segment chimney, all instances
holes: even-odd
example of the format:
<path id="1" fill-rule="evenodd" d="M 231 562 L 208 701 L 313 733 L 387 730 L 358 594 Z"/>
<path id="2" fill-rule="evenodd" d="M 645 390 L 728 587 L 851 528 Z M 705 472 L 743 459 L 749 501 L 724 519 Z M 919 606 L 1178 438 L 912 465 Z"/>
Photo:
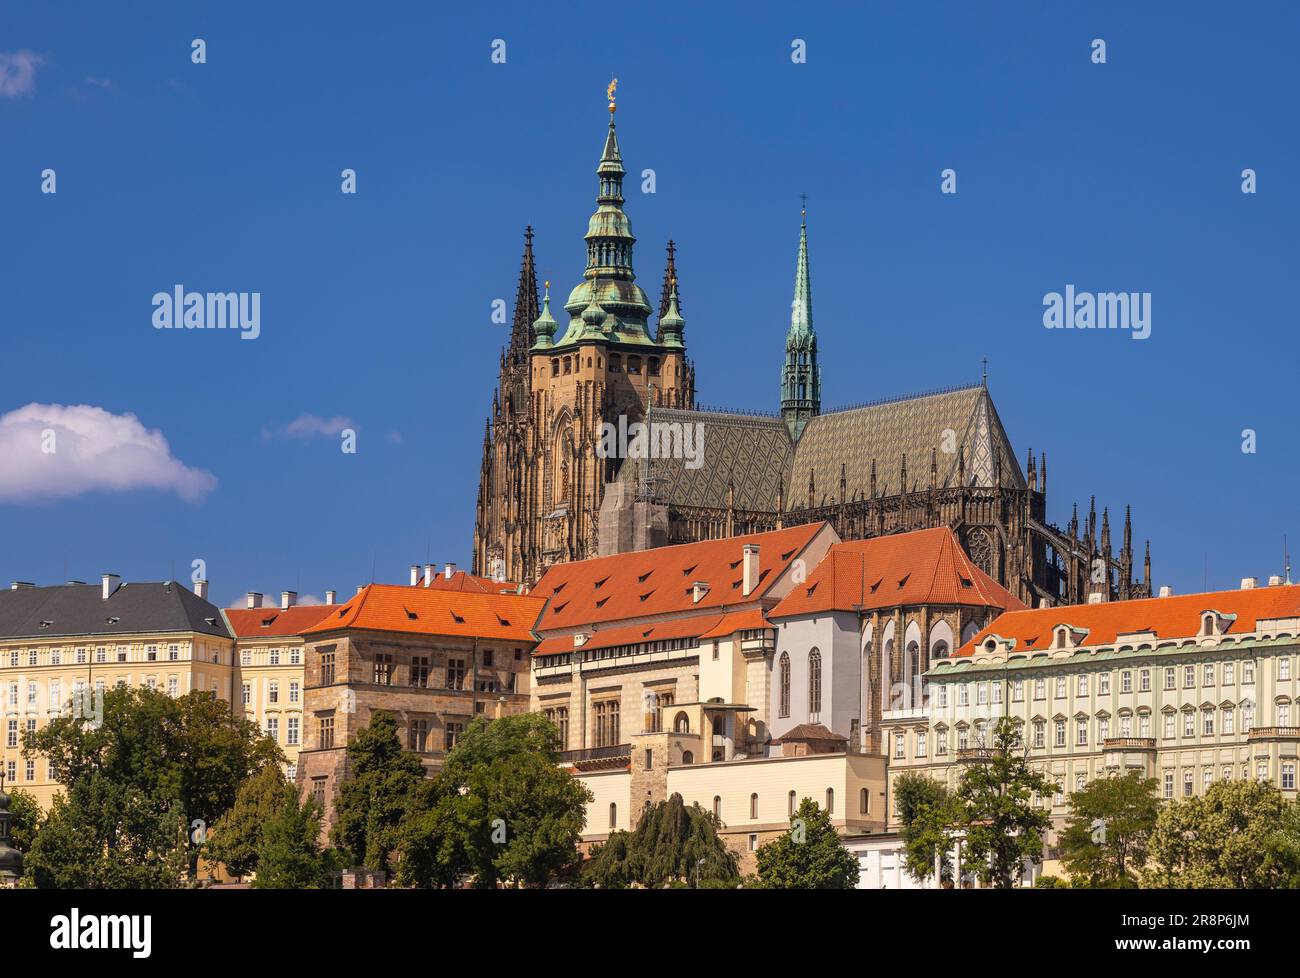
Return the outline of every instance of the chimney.
<path id="1" fill-rule="evenodd" d="M 1270 587 L 1279 586 L 1283 584 L 1283 578 L 1279 575 L 1270 575 L 1268 583 Z"/>
<path id="2" fill-rule="evenodd" d="M 1241 579 L 1240 590 L 1247 590 L 1257 588 L 1258 580 L 1254 577 L 1247 577 Z"/>
<path id="3" fill-rule="evenodd" d="M 454 576 L 457 570 L 457 564 L 448 562 L 445 566 L 444 573 L 445 578 L 449 580 Z"/>
<path id="4" fill-rule="evenodd" d="M 573 638 L 574 648 L 579 648 L 584 646 L 589 637 L 584 633 L 574 633 Z"/>
<path id="5" fill-rule="evenodd" d="M 107 600 L 121 585 L 121 579 L 120 575 L 109 573 L 102 574 L 102 599 Z"/>
<path id="6" fill-rule="evenodd" d="M 1164 598 L 1173 596 L 1173 586 L 1165 585 L 1160 587 L 1159 592 L 1159 597 Z"/>
<path id="7" fill-rule="evenodd" d="M 27 588 L 34 587 L 34 584 L 30 582 L 15 581 L 10 584 L 10 590 L 17 590 L 23 588 Z"/>
<path id="8" fill-rule="evenodd" d="M 281 591 L 281 610 L 286 610 L 296 604 L 297 596 L 297 591 Z"/>
<path id="9" fill-rule="evenodd" d="M 1100 592 L 1093 592 L 1088 595 L 1088 604 L 1100 604 L 1105 602 L 1105 595 Z"/>
<path id="10" fill-rule="evenodd" d="M 414 587 L 418 585 L 420 573 L 420 567 L 417 563 L 410 566 L 410 585 Z"/>
<path id="11" fill-rule="evenodd" d="M 246 609 L 252 609 L 261 608 L 263 596 L 260 592 L 247 592 L 246 599 Z"/>
<path id="12" fill-rule="evenodd" d="M 693 584 L 693 603 L 697 603 L 705 597 L 709 591 L 709 583 L 702 581 L 695 581 Z"/>
<path id="13" fill-rule="evenodd" d="M 742 595 L 747 597 L 755 590 L 759 582 L 760 548 L 758 544 L 744 544 L 742 558 Z"/>
<path id="14" fill-rule="evenodd" d="M 326 599 L 325 603 L 328 605 L 334 605 L 336 602 L 337 592 L 332 589 L 326 591 Z"/>
<path id="15" fill-rule="evenodd" d="M 199 580 L 194 582 L 194 592 L 196 596 L 207 601 L 209 590 L 208 580 Z"/>
<path id="16" fill-rule="evenodd" d="M 436 564 L 432 563 L 425 563 L 424 568 L 423 585 L 427 588 L 431 586 L 437 572 Z"/>
<path id="17" fill-rule="evenodd" d="M 1049 600 L 1044 597 L 1040 597 L 1037 607 L 1041 609 L 1050 607 Z"/>
<path id="18" fill-rule="evenodd" d="M 356 588 L 355 594 L 360 594 L 364 589 L 366 585 L 357 585 Z"/>

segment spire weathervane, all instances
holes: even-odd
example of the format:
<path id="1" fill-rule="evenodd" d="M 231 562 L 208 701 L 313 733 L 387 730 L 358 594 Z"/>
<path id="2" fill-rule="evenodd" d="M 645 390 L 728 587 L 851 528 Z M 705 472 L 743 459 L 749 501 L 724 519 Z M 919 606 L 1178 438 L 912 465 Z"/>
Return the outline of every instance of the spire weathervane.
<path id="1" fill-rule="evenodd" d="M 609 110 L 612 115 L 616 110 L 616 91 L 618 80 L 615 76 L 611 81 L 607 87 L 607 94 Z"/>

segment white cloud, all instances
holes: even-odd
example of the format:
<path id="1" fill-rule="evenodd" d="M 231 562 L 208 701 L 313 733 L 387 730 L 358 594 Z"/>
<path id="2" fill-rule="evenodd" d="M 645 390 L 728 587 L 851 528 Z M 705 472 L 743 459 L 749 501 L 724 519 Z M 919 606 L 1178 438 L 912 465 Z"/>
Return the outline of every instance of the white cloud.
<path id="1" fill-rule="evenodd" d="M 280 605 L 280 591 L 268 591 L 255 589 L 250 589 L 263 595 L 262 608 L 267 609 L 278 609 Z M 318 606 L 325 604 L 324 597 L 312 594 L 299 594 L 296 599 L 296 606 Z M 228 609 L 246 609 L 247 592 L 242 592 L 224 606 Z"/>
<path id="2" fill-rule="evenodd" d="M 262 436 L 265 440 L 280 437 L 300 438 L 323 437 L 336 437 L 346 428 L 356 429 L 356 425 L 349 417 L 337 416 L 328 419 L 309 413 L 303 413 L 287 425 L 279 426 L 270 426 L 262 428 Z"/>
<path id="3" fill-rule="evenodd" d="M 0 52 L 0 97 L 16 98 L 33 95 L 36 87 L 36 68 L 45 61 L 40 55 L 29 50 L 22 50 L 14 52 Z"/>
<path id="4" fill-rule="evenodd" d="M 147 488 L 173 492 L 189 502 L 200 501 L 218 482 L 211 472 L 187 466 L 172 456 L 168 442 L 159 430 L 145 428 L 134 414 L 116 415 L 96 406 L 32 403 L 0 416 L 0 501 L 24 501 L 75 496 L 94 491 L 128 491 Z"/>

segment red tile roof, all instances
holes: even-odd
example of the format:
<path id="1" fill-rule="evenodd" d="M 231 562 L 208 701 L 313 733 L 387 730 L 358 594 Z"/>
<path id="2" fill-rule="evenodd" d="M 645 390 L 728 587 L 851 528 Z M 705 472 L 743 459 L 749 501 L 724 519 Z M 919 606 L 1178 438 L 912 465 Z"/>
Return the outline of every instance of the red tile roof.
<path id="1" fill-rule="evenodd" d="M 297 636 L 323 619 L 340 606 L 336 605 L 297 605 L 282 610 L 277 604 L 269 607 L 249 609 L 245 608 L 227 609 L 223 611 L 236 638 Z"/>
<path id="2" fill-rule="evenodd" d="M 436 574 L 428 586 L 430 589 L 487 593 L 514 593 L 518 591 L 518 584 L 513 582 L 502 582 L 486 577 L 471 574 L 459 569 L 449 578 L 443 573 Z M 417 586 L 425 587 L 422 575 Z"/>
<path id="3" fill-rule="evenodd" d="M 679 638 L 701 638 L 703 633 L 715 628 L 725 617 L 713 614 L 599 629 L 590 633 L 587 641 L 580 647 L 584 650 L 589 650 Z M 572 633 L 545 638 L 535 650 L 534 655 L 551 655 L 574 651 L 575 647 Z"/>
<path id="4" fill-rule="evenodd" d="M 730 613 L 726 615 L 710 630 L 700 635 L 700 639 L 717 639 L 729 637 L 738 631 L 751 630 L 772 626 L 767 622 L 764 612 L 760 607 L 743 611 Z"/>
<path id="5" fill-rule="evenodd" d="M 596 623 L 735 606 L 745 602 L 756 603 L 827 523 L 811 523 L 779 530 L 639 551 L 551 566 L 530 593 L 551 599 L 538 628 L 543 631 L 564 628 L 579 628 Z M 742 547 L 749 542 L 760 545 L 759 583 L 749 597 L 742 596 Z M 697 603 L 693 601 L 692 586 L 695 581 L 707 582 L 710 591 Z"/>
<path id="6" fill-rule="evenodd" d="M 1119 635 L 1151 631 L 1161 640 L 1194 637 L 1201 632 L 1202 612 L 1211 611 L 1237 616 L 1224 629 L 1224 634 L 1241 634 L 1255 631 L 1259 620 L 1300 616 L 1300 585 L 1285 585 L 1174 596 L 1007 612 L 997 618 L 958 650 L 957 655 L 968 655 L 991 634 L 1016 640 L 1015 651 L 1048 649 L 1052 646 L 1053 627 L 1064 624 L 1088 631 L 1080 643 L 1088 647 L 1114 643 Z"/>
<path id="7" fill-rule="evenodd" d="M 803 585 L 797 585 L 767 615 L 772 619 L 833 611 L 867 610 L 927 604 L 991 607 L 1003 610 L 1023 609 L 1026 605 L 972 563 L 949 528 L 941 527 L 835 544 Z"/>
<path id="8" fill-rule="evenodd" d="M 315 634 L 342 628 L 350 628 L 516 641 L 531 643 L 536 639 L 532 630 L 546 601 L 541 597 L 462 591 L 453 591 L 398 585 L 370 584 L 325 619 L 305 632 Z"/>

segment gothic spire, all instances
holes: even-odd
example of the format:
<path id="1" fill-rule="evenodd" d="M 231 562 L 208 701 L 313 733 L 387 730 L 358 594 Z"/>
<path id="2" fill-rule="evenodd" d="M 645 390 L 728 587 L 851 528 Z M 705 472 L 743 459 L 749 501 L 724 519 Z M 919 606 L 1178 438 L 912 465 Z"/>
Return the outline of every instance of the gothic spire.
<path id="1" fill-rule="evenodd" d="M 671 289 L 677 284 L 677 272 L 675 264 L 675 242 L 671 238 L 666 246 L 667 257 L 659 306 L 658 317 L 661 323 L 668 310 Z M 678 296 L 678 309 L 680 314 L 680 296 Z"/>
<path id="2" fill-rule="evenodd" d="M 801 210 L 801 224 L 790 326 L 787 335 L 782 381 L 781 413 L 792 438 L 797 441 L 809 419 L 820 414 L 820 370 L 817 359 L 817 342 L 812 319 L 810 278 L 807 241 L 806 210 L 805 205 Z"/>
<path id="3" fill-rule="evenodd" d="M 683 346 L 684 320 L 680 313 L 676 280 L 672 279 L 670 287 L 668 306 L 664 314 L 660 316 L 658 341 L 665 346 Z"/>
<path id="4" fill-rule="evenodd" d="M 514 310 L 514 316 L 508 357 L 511 362 L 517 364 L 526 360 L 528 351 L 533 342 L 532 325 L 539 315 L 538 295 L 535 262 L 532 244 L 534 231 L 530 225 L 525 228 L 525 245 L 522 258 Z"/>

